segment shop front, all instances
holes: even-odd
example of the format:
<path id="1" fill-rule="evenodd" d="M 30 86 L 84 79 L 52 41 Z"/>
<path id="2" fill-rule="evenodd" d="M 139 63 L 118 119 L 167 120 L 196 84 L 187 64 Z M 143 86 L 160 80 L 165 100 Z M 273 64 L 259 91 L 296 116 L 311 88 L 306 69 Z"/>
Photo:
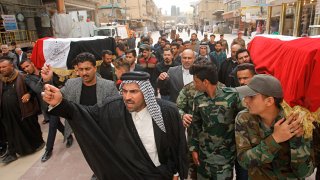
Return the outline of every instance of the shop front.
<path id="1" fill-rule="evenodd" d="M 223 26 L 227 27 L 226 32 L 223 33 L 237 33 L 237 32 L 239 29 L 241 21 L 241 19 L 239 11 L 235 10 L 234 11 L 230 11 L 222 14 L 223 16 L 224 21 L 225 19 L 225 25 Z"/>
<path id="2" fill-rule="evenodd" d="M 43 36 L 45 33 L 45 36 L 50 35 L 51 31 L 50 30 L 50 18 L 46 12 L 46 8 L 42 5 L 41 6 L 41 1 L 34 0 L 27 4 L 20 3 L 14 1 L 2 1 L 0 5 L 1 12 L 0 21 L 0 44 L 10 44 L 11 42 L 15 42 L 21 46 L 19 47 L 26 47 L 31 46 L 31 42 L 37 40 L 39 36 Z"/>
<path id="3" fill-rule="evenodd" d="M 270 1 L 270 5 L 268 9 L 268 20 L 269 20 L 267 29 L 268 33 L 273 34 L 278 34 L 292 36 L 299 36 L 297 37 L 306 36 L 320 35 L 320 0 L 296 0 L 294 1 L 283 1 L 280 4 L 279 1 Z"/>

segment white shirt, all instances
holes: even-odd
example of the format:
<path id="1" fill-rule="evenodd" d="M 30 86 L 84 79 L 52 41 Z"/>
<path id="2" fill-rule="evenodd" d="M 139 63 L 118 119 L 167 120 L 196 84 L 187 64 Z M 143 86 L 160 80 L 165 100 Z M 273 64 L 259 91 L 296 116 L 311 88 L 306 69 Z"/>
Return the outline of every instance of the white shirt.
<path id="1" fill-rule="evenodd" d="M 193 74 L 192 76 L 189 72 L 189 70 L 183 68 L 183 67 L 182 65 L 183 79 L 184 86 L 192 82 L 193 80 Z"/>
<path id="2" fill-rule="evenodd" d="M 131 113 L 133 121 L 138 132 L 140 138 L 149 156 L 155 165 L 156 166 L 160 166 L 160 164 L 157 150 L 154 133 L 152 118 L 146 107 L 145 108 L 140 111 L 141 112 L 133 112 Z"/>
<path id="3" fill-rule="evenodd" d="M 21 52 L 21 54 L 19 56 L 19 64 L 22 60 L 22 58 L 23 52 Z"/>

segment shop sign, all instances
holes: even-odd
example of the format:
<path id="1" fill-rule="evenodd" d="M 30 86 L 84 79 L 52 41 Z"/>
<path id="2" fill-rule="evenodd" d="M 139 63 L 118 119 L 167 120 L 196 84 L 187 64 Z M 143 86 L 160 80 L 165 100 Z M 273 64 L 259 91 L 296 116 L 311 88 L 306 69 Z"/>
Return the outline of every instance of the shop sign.
<path id="1" fill-rule="evenodd" d="M 15 15 L 1 15 L 1 16 L 3 20 L 3 24 L 5 28 L 6 31 L 17 30 L 18 30 L 17 22 L 16 19 Z"/>

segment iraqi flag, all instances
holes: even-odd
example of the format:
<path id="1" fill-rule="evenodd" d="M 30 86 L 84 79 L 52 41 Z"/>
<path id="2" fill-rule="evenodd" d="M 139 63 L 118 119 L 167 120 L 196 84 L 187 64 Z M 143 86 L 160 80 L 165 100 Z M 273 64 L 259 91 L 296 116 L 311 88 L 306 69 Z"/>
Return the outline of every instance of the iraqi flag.
<path id="1" fill-rule="evenodd" d="M 312 112 L 314 112 L 318 110 L 320 106 L 320 38 L 298 38 L 282 36 L 269 36 L 265 37 L 261 36 L 256 36 L 249 44 L 248 48 L 258 73 L 271 74 L 280 80 L 284 91 L 284 100 L 292 107 L 297 106 L 302 106 L 308 109 Z"/>
<path id="2" fill-rule="evenodd" d="M 110 38 L 100 37 L 91 37 L 89 38 L 43 38 L 38 40 L 33 50 L 32 54 L 31 59 L 37 68 L 41 68 L 45 63 L 50 65 L 55 68 L 68 69 L 73 69 L 72 62 L 77 55 L 83 52 L 88 52 L 93 54 L 96 58 L 97 61 L 102 59 L 101 55 L 103 50 L 111 50 L 115 55 L 116 44 L 114 38 L 108 37 Z"/>

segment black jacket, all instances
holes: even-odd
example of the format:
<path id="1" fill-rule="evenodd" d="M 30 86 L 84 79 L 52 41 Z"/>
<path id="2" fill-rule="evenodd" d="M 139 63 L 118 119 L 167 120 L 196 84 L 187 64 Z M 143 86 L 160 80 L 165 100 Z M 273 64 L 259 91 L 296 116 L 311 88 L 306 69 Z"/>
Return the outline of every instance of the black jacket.
<path id="1" fill-rule="evenodd" d="M 219 82 L 223 83 L 227 87 L 237 87 L 238 83 L 237 81 L 232 74 L 232 72 L 234 69 L 238 64 L 237 62 L 232 61 L 232 59 L 231 58 L 227 58 L 221 65 L 220 69 L 219 70 L 218 79 L 219 77 Z"/>
<path id="2" fill-rule="evenodd" d="M 156 68 L 156 76 L 158 79 L 159 75 L 163 72 L 167 72 L 168 71 L 170 67 L 174 67 L 180 65 L 177 62 L 173 61 L 171 65 L 165 65 L 164 62 L 157 63 Z M 163 95 L 170 95 L 170 88 L 167 86 L 158 86 L 159 89 L 160 87 L 160 94 Z"/>
<path id="3" fill-rule="evenodd" d="M 155 140 L 159 158 L 161 165 L 157 168 L 151 160 L 141 141 L 132 119 L 130 111 L 128 112 L 121 96 L 115 96 L 106 99 L 102 106 L 97 105 L 93 106 L 84 106 L 64 100 L 49 113 L 68 119 L 77 139 L 81 149 L 90 167 L 98 178 L 102 180 L 112 180 L 116 179 L 137 180 L 143 179 L 154 180 L 167 180 L 172 179 L 173 175 L 178 172 L 181 178 L 187 178 L 188 165 L 186 140 L 182 123 L 177 107 L 172 103 L 162 100 L 157 101 L 161 109 L 166 130 L 166 134 L 153 122 Z"/>

